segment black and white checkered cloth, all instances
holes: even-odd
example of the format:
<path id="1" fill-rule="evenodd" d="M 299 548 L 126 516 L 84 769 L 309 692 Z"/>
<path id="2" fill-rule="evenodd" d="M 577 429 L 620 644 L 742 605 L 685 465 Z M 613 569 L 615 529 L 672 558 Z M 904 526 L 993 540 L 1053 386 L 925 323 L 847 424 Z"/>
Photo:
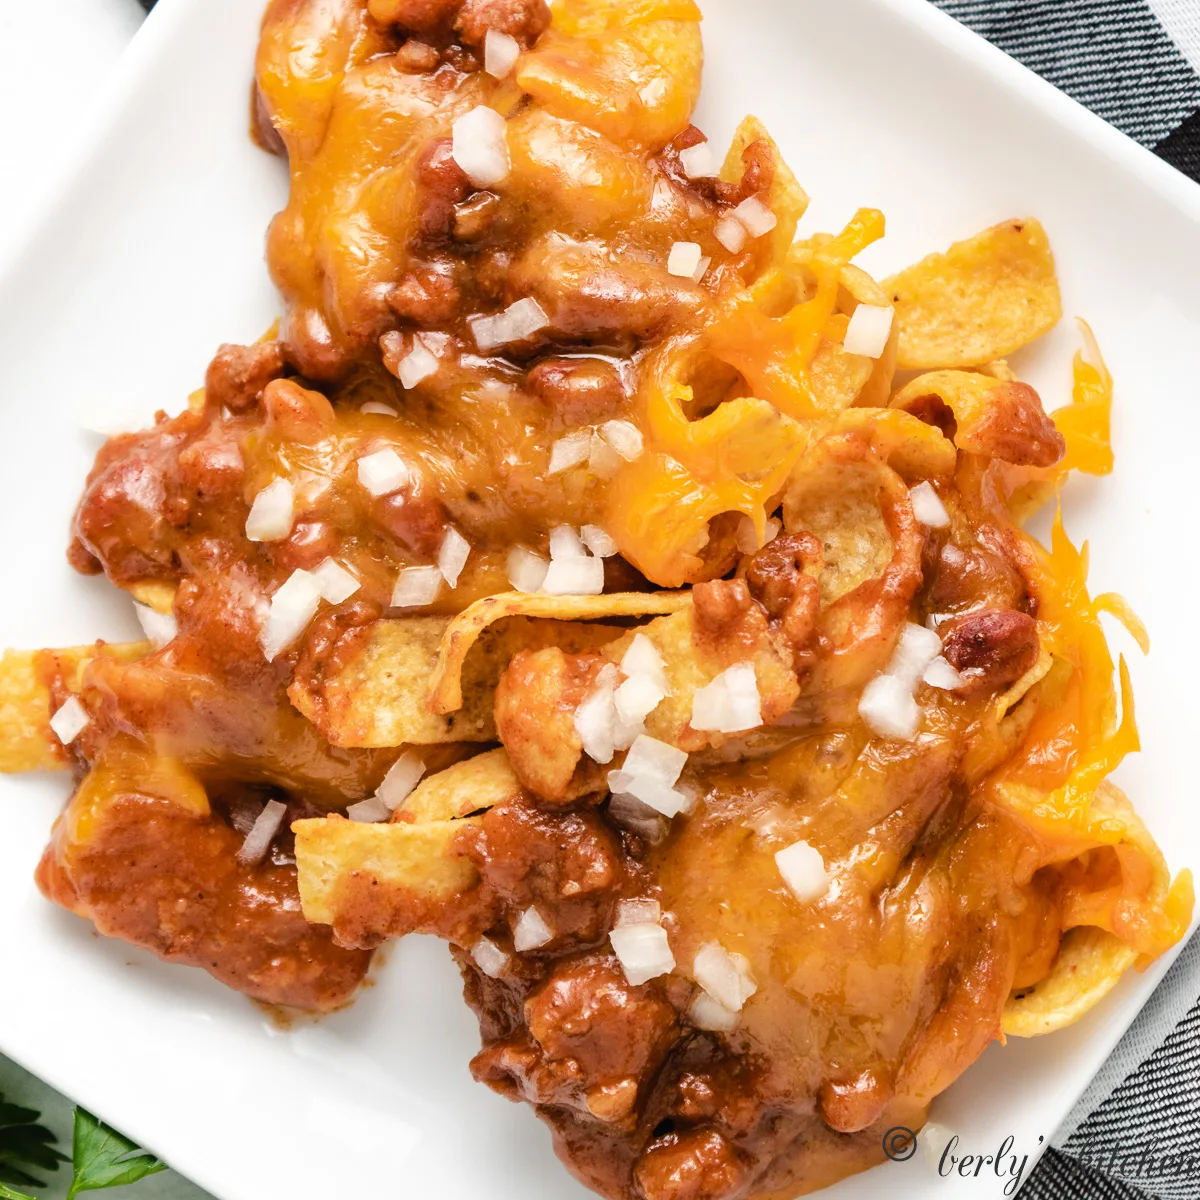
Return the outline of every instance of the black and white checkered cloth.
<path id="1" fill-rule="evenodd" d="M 1192 940 L 1061 1129 L 1039 1167 L 1021 1191 L 1021 1200 L 1200 1200 L 1200 937 Z M 1192 178 L 1200 182 L 1200 0 L 932 0 L 944 9 Z M 140 0 L 149 9 L 155 0 Z"/>

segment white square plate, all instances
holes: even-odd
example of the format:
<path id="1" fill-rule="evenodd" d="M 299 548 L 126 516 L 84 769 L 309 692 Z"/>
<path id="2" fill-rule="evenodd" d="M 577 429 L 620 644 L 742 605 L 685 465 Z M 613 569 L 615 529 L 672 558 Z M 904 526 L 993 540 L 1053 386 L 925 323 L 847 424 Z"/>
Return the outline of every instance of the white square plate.
<path id="1" fill-rule="evenodd" d="M 803 229 L 836 228 L 861 203 L 886 209 L 891 234 L 865 261 L 882 273 L 1004 217 L 1037 214 L 1046 224 L 1058 254 L 1067 310 L 1091 319 L 1117 380 L 1115 477 L 1069 485 L 1068 529 L 1092 537 L 1095 590 L 1122 589 L 1146 621 L 1157 644 L 1151 658 L 1132 662 L 1145 748 L 1120 774 L 1176 868 L 1200 864 L 1200 826 L 1192 793 L 1194 684 L 1200 663 L 1189 609 L 1197 592 L 1191 524 L 1200 370 L 1200 189 L 920 0 L 703 0 L 708 61 L 700 122 L 720 142 L 746 110 L 764 118 L 814 202 Z M 0 780 L 0 1048 L 137 1139 L 224 1200 L 318 1200 L 416 1195 L 458 1200 L 584 1197 L 553 1159 L 549 1136 L 531 1114 L 470 1081 L 466 1064 L 479 1041 L 445 948 L 425 938 L 403 943 L 351 1011 L 287 1032 L 207 977 L 104 939 L 38 897 L 30 877 L 66 788 L 61 778 Z M 116 94 L 96 117 L 88 155 L 0 286 L 0 557 L 10 583 L 0 594 L 0 641 L 13 646 L 57 645 L 134 634 L 129 604 L 101 581 L 76 577 L 64 562 L 68 520 L 96 445 L 77 429 L 89 410 L 180 408 L 219 342 L 257 338 L 279 310 L 261 259 L 264 229 L 286 194 L 283 166 L 252 147 L 246 135 L 248 92 L 261 0 L 163 0 L 131 47 Z M 992 1152 L 1009 1133 L 1032 1161 L 1160 977 L 1165 965 L 1128 981 L 1083 1023 L 1057 1037 L 993 1048 L 934 1108 L 972 1153 Z M 1052 408 L 1067 399 L 1076 331 L 1068 322 L 1019 364 Z M 830 1197 L 927 1196 L 936 1178 L 919 1156 L 840 1184 Z M 939 1195 L 1002 1195 L 1001 1180 L 943 1180 Z"/>

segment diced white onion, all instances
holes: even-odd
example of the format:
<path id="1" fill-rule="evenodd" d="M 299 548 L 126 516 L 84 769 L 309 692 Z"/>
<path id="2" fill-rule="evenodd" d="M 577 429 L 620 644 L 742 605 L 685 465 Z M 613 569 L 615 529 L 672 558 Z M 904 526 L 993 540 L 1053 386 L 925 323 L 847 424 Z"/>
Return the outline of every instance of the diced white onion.
<path id="1" fill-rule="evenodd" d="M 709 143 L 705 141 L 680 151 L 679 156 L 680 163 L 686 175 L 692 179 L 712 177 L 718 175 L 719 165 Z"/>
<path id="2" fill-rule="evenodd" d="M 824 861 L 819 851 L 806 841 L 800 840 L 777 852 L 774 857 L 781 875 L 796 899 L 804 904 L 822 897 L 828 889 L 829 880 Z"/>
<path id="3" fill-rule="evenodd" d="M 510 74 L 521 52 L 520 44 L 511 36 L 498 30 L 488 28 L 484 41 L 484 68 L 487 73 L 498 79 L 503 79 Z"/>
<path id="4" fill-rule="evenodd" d="M 278 478 L 261 490 L 254 499 L 247 518 L 245 529 L 247 539 L 253 542 L 271 542 L 285 539 L 291 534 L 294 523 L 294 492 L 291 483 L 287 479 Z"/>
<path id="5" fill-rule="evenodd" d="M 950 613 L 930 613 L 926 619 L 926 627 L 935 630 L 939 628 L 944 623 L 954 618 L 958 614 Z"/>
<path id="6" fill-rule="evenodd" d="M 373 796 L 348 806 L 346 811 L 349 819 L 359 823 L 380 823 L 390 820 L 391 810 L 377 796 Z"/>
<path id="7" fill-rule="evenodd" d="M 883 737 L 908 740 L 914 737 L 920 728 L 922 713 L 912 694 L 911 687 L 893 675 L 881 674 L 870 681 L 864 690 L 857 710 L 869 728 L 875 733 Z"/>
<path id="8" fill-rule="evenodd" d="M 511 167 L 506 138 L 506 123 L 503 116 L 487 106 L 478 106 L 454 122 L 452 129 L 452 157 L 476 187 L 487 188 L 499 183 L 509 176 Z"/>
<path id="9" fill-rule="evenodd" d="M 614 794 L 609 801 L 607 812 L 609 819 L 614 823 L 645 839 L 652 844 L 657 844 L 666 836 L 667 824 L 660 813 L 628 794 Z"/>
<path id="10" fill-rule="evenodd" d="M 90 722 L 90 716 L 77 697 L 70 695 L 52 716 L 49 721 L 50 727 L 62 745 L 66 746 L 72 743 Z"/>
<path id="11" fill-rule="evenodd" d="M 740 1019 L 739 1014 L 727 1008 L 707 992 L 701 989 L 693 999 L 687 1011 L 687 1016 L 692 1025 L 703 1030 L 713 1032 L 730 1032 L 737 1027 Z"/>
<path id="12" fill-rule="evenodd" d="M 236 855 L 238 862 L 244 865 L 256 865 L 262 861 L 279 830 L 287 811 L 287 805 L 275 799 L 266 803 L 250 829 Z"/>
<path id="13" fill-rule="evenodd" d="M 538 592 L 542 587 L 550 564 L 545 558 L 522 546 L 512 546 L 507 557 L 507 573 L 509 581 L 515 590 L 529 594 Z"/>
<path id="14" fill-rule="evenodd" d="M 943 656 L 939 654 L 927 667 L 922 678 L 927 685 L 942 690 L 955 690 L 963 686 L 966 680 L 952 664 Z"/>
<path id="15" fill-rule="evenodd" d="M 645 924 L 658 924 L 661 920 L 662 913 L 659 901 L 651 899 L 624 899 L 618 902 L 616 923 L 617 927 L 628 925 Z"/>
<path id="16" fill-rule="evenodd" d="M 620 663 L 621 672 L 628 677 L 639 676 L 649 677 L 661 690 L 664 696 L 670 693 L 664 662 L 656 646 L 646 634 L 638 632 L 634 636 Z"/>
<path id="17" fill-rule="evenodd" d="M 621 964 L 628 981 L 632 986 L 637 986 L 673 970 L 675 966 L 674 956 L 670 948 L 666 930 L 656 923 L 619 926 L 611 931 L 609 937 L 614 951 Z"/>
<path id="18" fill-rule="evenodd" d="M 381 402 L 375 401 L 369 401 L 360 406 L 360 413 L 366 415 L 380 415 L 395 418 L 397 414 L 396 410 L 390 406 Z"/>
<path id="19" fill-rule="evenodd" d="M 673 786 L 678 780 L 687 760 L 687 752 L 647 735 L 641 735 L 634 742 L 621 769 L 628 773 L 654 778 L 668 786 Z"/>
<path id="20" fill-rule="evenodd" d="M 897 677 L 911 692 L 931 662 L 941 653 L 942 645 L 940 636 L 936 632 L 916 623 L 908 622 L 902 631 L 891 659 L 886 669 L 886 674 Z"/>
<path id="21" fill-rule="evenodd" d="M 711 264 L 712 260 L 710 256 L 704 256 L 700 260 L 692 274 L 692 280 L 698 284 L 702 281 L 708 270 Z"/>
<path id="22" fill-rule="evenodd" d="M 502 949 L 489 939 L 482 936 L 473 946 L 471 952 L 472 957 L 476 964 L 482 972 L 492 978 L 499 978 L 504 972 L 508 964 L 509 957 Z"/>
<path id="23" fill-rule="evenodd" d="M 260 634 L 260 639 L 267 661 L 271 662 L 301 636 L 315 616 L 322 597 L 320 584 L 313 572 L 297 569 L 271 597 L 268 613 Z"/>
<path id="24" fill-rule="evenodd" d="M 616 716 L 614 696 L 618 670 L 611 664 L 606 664 L 599 673 L 591 689 L 575 711 L 573 723 L 585 753 L 596 763 L 606 764 L 612 760 L 615 750 L 615 728 Z"/>
<path id="25" fill-rule="evenodd" d="M 409 472 L 403 461 L 394 449 L 388 447 L 357 459 L 357 476 L 360 483 L 372 496 L 383 496 L 396 492 L 409 481 Z"/>
<path id="26" fill-rule="evenodd" d="M 178 630 L 177 620 L 173 613 L 160 613 L 144 604 L 135 603 L 135 613 L 148 639 L 156 650 L 161 649 L 176 637 Z"/>
<path id="27" fill-rule="evenodd" d="M 548 471 L 548 475 L 556 475 L 583 463 L 588 460 L 593 436 L 590 430 L 578 430 L 556 440 L 552 445 Z"/>
<path id="28" fill-rule="evenodd" d="M 452 589 L 456 587 L 462 571 L 470 555 L 470 543 L 452 526 L 447 529 L 440 546 L 438 557 L 438 567 L 446 581 Z"/>
<path id="29" fill-rule="evenodd" d="M 515 951 L 522 952 L 540 948 L 553 940 L 554 933 L 536 907 L 531 906 L 522 912 L 513 929 L 513 943 Z"/>
<path id="30" fill-rule="evenodd" d="M 613 478 L 622 466 L 622 456 L 607 443 L 598 432 L 592 431 L 588 462 L 589 473 L 598 479 L 605 480 Z"/>
<path id="31" fill-rule="evenodd" d="M 410 389 L 437 372 L 439 368 L 439 361 L 419 335 L 413 338 L 413 347 L 409 354 L 397 364 L 397 377 L 405 389 Z"/>
<path id="32" fill-rule="evenodd" d="M 842 347 L 846 353 L 877 359 L 883 354 L 889 339 L 894 317 L 894 308 L 859 304 L 850 319 Z"/>
<path id="33" fill-rule="evenodd" d="M 642 454 L 644 446 L 643 436 L 638 427 L 629 421 L 615 419 L 603 423 L 598 430 L 600 437 L 625 460 L 632 461 L 636 459 Z"/>
<path id="34" fill-rule="evenodd" d="M 693 698 L 691 724 L 694 730 L 727 733 L 741 732 L 757 728 L 762 725 L 761 702 L 753 663 L 741 663 L 728 668 L 709 683 L 695 692 Z"/>
<path id="35" fill-rule="evenodd" d="M 693 968 L 693 978 L 701 987 L 724 1007 L 733 1012 L 740 1012 L 746 1002 L 757 990 L 757 985 L 750 971 L 749 964 L 743 955 L 727 952 L 718 942 L 709 942 L 702 945 L 695 956 Z"/>
<path id="36" fill-rule="evenodd" d="M 550 325 L 549 318 L 536 300 L 526 297 L 516 302 L 500 313 L 492 316 L 475 316 L 467 318 L 479 349 L 485 351 L 513 342 L 522 341 Z"/>
<path id="37" fill-rule="evenodd" d="M 737 205 L 730 214 L 741 223 L 752 237 L 758 238 L 773 230 L 777 223 L 777 218 L 767 205 L 757 197 L 749 197 Z"/>
<path id="38" fill-rule="evenodd" d="M 342 603 L 361 588 L 361 581 L 333 558 L 327 558 L 311 571 L 313 576 L 317 579 L 322 598 L 334 605 Z"/>
<path id="39" fill-rule="evenodd" d="M 634 674 L 618 686 L 613 695 L 618 717 L 627 724 L 640 725 L 665 697 L 665 690 L 660 687 L 653 678 L 647 675 Z"/>
<path id="40" fill-rule="evenodd" d="M 441 589 L 444 578 L 439 568 L 434 566 L 405 567 L 400 572 L 391 597 L 390 603 L 392 607 L 405 608 L 425 606 L 435 601 Z"/>
<path id="41" fill-rule="evenodd" d="M 914 514 L 919 523 L 929 528 L 938 529 L 948 528 L 951 523 L 950 517 L 942 501 L 933 487 L 928 481 L 923 481 L 910 490 L 910 498 Z"/>
<path id="42" fill-rule="evenodd" d="M 576 559 L 586 559 L 588 555 L 581 538 L 573 527 L 566 525 L 560 525 L 551 530 L 549 537 L 550 556 L 553 561 Z"/>
<path id="43" fill-rule="evenodd" d="M 425 764 L 413 751 L 406 751 L 392 765 L 381 781 L 376 793 L 376 798 L 388 808 L 389 812 L 394 812 L 406 800 L 425 773 Z"/>
<path id="44" fill-rule="evenodd" d="M 672 244 L 667 263 L 667 272 L 673 276 L 692 279 L 702 259 L 702 248 L 698 243 L 692 242 L 677 241 Z"/>
<path id="45" fill-rule="evenodd" d="M 601 527 L 593 525 L 583 525 L 580 531 L 581 541 L 596 558 L 603 558 L 610 557 L 618 553 L 618 545 Z"/>
<path id="46" fill-rule="evenodd" d="M 604 592 L 604 565 L 602 559 L 588 557 L 552 558 L 542 585 L 542 591 L 551 595 L 598 595 Z"/>
<path id="47" fill-rule="evenodd" d="M 737 254 L 744 248 L 747 238 L 747 229 L 733 214 L 725 214 L 717 223 L 714 230 L 715 236 L 722 246 L 731 253 Z"/>

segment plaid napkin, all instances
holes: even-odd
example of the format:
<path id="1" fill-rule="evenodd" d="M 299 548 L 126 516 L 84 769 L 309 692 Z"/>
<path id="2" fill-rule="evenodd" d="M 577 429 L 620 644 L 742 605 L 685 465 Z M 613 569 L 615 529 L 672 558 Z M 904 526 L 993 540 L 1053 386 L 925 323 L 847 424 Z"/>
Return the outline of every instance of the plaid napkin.
<path id="1" fill-rule="evenodd" d="M 1053 1140 L 1053 1146 L 1020 1193 L 1024 1200 L 1198 1200 L 1200 1185 L 1200 939 L 1191 941 Z M 1200 0 L 932 0 L 941 7 L 1192 178 L 1200 181 Z M 140 0 L 148 10 L 156 1 Z"/>

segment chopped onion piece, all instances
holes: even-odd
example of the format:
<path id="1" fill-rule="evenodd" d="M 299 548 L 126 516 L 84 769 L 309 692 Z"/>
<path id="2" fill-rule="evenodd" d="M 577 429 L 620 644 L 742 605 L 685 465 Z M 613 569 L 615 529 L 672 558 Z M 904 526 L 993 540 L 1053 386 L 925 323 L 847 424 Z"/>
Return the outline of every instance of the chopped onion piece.
<path id="1" fill-rule="evenodd" d="M 247 539 L 253 542 L 271 542 L 285 539 L 291 534 L 294 523 L 294 489 L 287 479 L 278 478 L 261 490 L 254 499 L 246 521 L 245 532 Z"/>
<path id="2" fill-rule="evenodd" d="M 425 764 L 413 751 L 406 751 L 392 765 L 383 778 L 376 792 L 376 798 L 388 808 L 389 812 L 394 812 L 406 800 L 425 773 Z"/>
<path id="3" fill-rule="evenodd" d="M 527 297 L 517 301 L 506 309 L 504 314 L 509 322 L 513 341 L 523 340 L 549 326 L 550 319 L 535 299 Z"/>
<path id="4" fill-rule="evenodd" d="M 717 239 L 723 247 L 731 253 L 737 254 L 744 248 L 747 238 L 747 229 L 733 214 L 726 214 L 717 222 L 714 232 Z"/>
<path id="5" fill-rule="evenodd" d="M 712 177 L 718 175 L 719 165 L 709 143 L 704 141 L 679 152 L 679 162 L 688 178 L 692 179 Z"/>
<path id="6" fill-rule="evenodd" d="M 482 351 L 491 350 L 513 340 L 510 331 L 510 325 L 504 313 L 492 315 L 475 315 L 467 318 L 478 348 Z"/>
<path id="7" fill-rule="evenodd" d="M 893 675 L 881 674 L 870 681 L 864 690 L 858 708 L 859 714 L 870 729 L 882 737 L 911 740 L 920 728 L 922 714 L 912 695 L 911 686 Z"/>
<path id="8" fill-rule="evenodd" d="M 634 742 L 624 762 L 622 770 L 627 773 L 651 777 L 668 786 L 673 786 L 677 781 L 687 761 L 686 752 L 648 735 L 641 735 Z"/>
<path id="9" fill-rule="evenodd" d="M 395 418 L 398 415 L 395 409 L 388 405 L 377 401 L 368 401 L 361 406 L 359 412 L 364 415 L 381 415 Z"/>
<path id="10" fill-rule="evenodd" d="M 963 686 L 967 682 L 964 677 L 944 656 L 938 655 L 927 667 L 922 678 L 927 685 L 942 690 L 955 690 Z"/>
<path id="11" fill-rule="evenodd" d="M 606 764 L 612 760 L 615 750 L 615 727 L 616 717 L 614 693 L 617 676 L 616 668 L 611 664 L 607 664 L 601 670 L 592 688 L 576 710 L 573 719 L 574 727 L 581 741 L 584 752 L 597 763 Z"/>
<path id="12" fill-rule="evenodd" d="M 376 497 L 394 493 L 409 481 L 409 472 L 403 461 L 394 449 L 388 447 L 357 459 L 357 476 L 360 483 L 371 495 Z"/>
<path id="13" fill-rule="evenodd" d="M 752 237 L 758 238 L 776 228 L 777 217 L 761 199 L 752 196 L 744 200 L 733 209 L 731 215 L 741 223 Z"/>
<path id="14" fill-rule="evenodd" d="M 506 122 L 502 115 L 489 107 L 480 105 L 473 109 L 454 122 L 452 129 L 452 157 L 476 187 L 487 188 L 503 181 L 510 174 L 511 166 L 506 139 Z"/>
<path id="15" fill-rule="evenodd" d="M 702 988 L 693 999 L 687 1011 L 688 1020 L 697 1028 L 712 1032 L 730 1032 L 737 1027 L 740 1019 L 739 1014 L 727 1008 Z"/>
<path id="16" fill-rule="evenodd" d="M 596 558 L 603 558 L 610 557 L 618 553 L 617 543 L 600 526 L 590 525 L 584 525 L 580 531 L 581 541 Z"/>
<path id="17" fill-rule="evenodd" d="M 470 554 L 470 543 L 452 526 L 447 529 L 439 549 L 438 560 L 438 567 L 446 581 L 452 589 L 456 587 L 462 571 Z"/>
<path id="18" fill-rule="evenodd" d="M 617 927 L 640 924 L 658 924 L 661 920 L 662 913 L 660 904 L 657 900 L 649 899 L 624 899 L 618 902 L 616 923 Z"/>
<path id="19" fill-rule="evenodd" d="M 674 956 L 670 948 L 666 930 L 656 923 L 621 925 L 610 932 L 609 939 L 630 985 L 637 986 L 673 970 L 675 966 Z"/>
<path id="20" fill-rule="evenodd" d="M 672 818 L 691 810 L 695 799 L 678 788 L 665 784 L 652 776 L 632 774 L 623 770 L 609 771 L 607 778 L 608 785 L 615 797 L 630 796 L 665 817 Z"/>
<path id="21" fill-rule="evenodd" d="M 585 547 L 579 535 L 570 525 L 560 525 L 552 529 L 549 538 L 550 556 L 553 561 L 577 559 L 587 559 L 588 555 Z"/>
<path id="22" fill-rule="evenodd" d="M 926 619 L 926 627 L 935 630 L 939 628 L 945 622 L 953 619 L 958 614 L 950 613 L 930 613 Z"/>
<path id="23" fill-rule="evenodd" d="M 672 244 L 667 263 L 667 272 L 673 276 L 684 278 L 692 278 L 700 264 L 702 257 L 702 248 L 698 243 L 692 242 L 677 241 Z"/>
<path id="24" fill-rule="evenodd" d="M 941 638 L 936 632 L 916 623 L 908 622 L 902 632 L 885 673 L 896 677 L 912 692 L 929 664 L 942 652 Z"/>
<path id="25" fill-rule="evenodd" d="M 621 659 L 620 668 L 622 673 L 629 677 L 639 675 L 648 677 L 656 683 L 665 696 L 670 694 L 664 661 L 655 645 L 645 633 L 637 632 Z"/>
<path id="26" fill-rule="evenodd" d="M 691 277 L 695 283 L 699 284 L 703 279 L 707 272 L 712 262 L 711 256 L 704 256 L 701 259 Z"/>
<path id="27" fill-rule="evenodd" d="M 515 590 L 529 594 L 535 593 L 541 589 L 550 565 L 545 558 L 522 546 L 512 546 L 507 557 L 507 573 L 509 581 Z"/>
<path id="28" fill-rule="evenodd" d="M 275 799 L 266 803 L 245 838 L 236 855 L 237 861 L 244 865 L 256 865 L 262 861 L 279 830 L 287 811 L 287 805 Z"/>
<path id="29" fill-rule="evenodd" d="M 347 806 L 346 814 L 350 820 L 361 823 L 381 823 L 389 820 L 391 816 L 391 811 L 376 795 Z"/>
<path id="30" fill-rule="evenodd" d="M 948 528 L 951 523 L 949 515 L 942 501 L 933 487 L 928 481 L 923 481 L 910 490 L 910 498 L 914 514 L 919 523 L 929 528 L 936 529 Z"/>
<path id="31" fill-rule="evenodd" d="M 418 566 L 405 568 L 400 571 L 390 602 L 392 607 L 401 608 L 421 607 L 433 603 L 440 592 L 444 578 L 439 568 L 434 566 Z"/>
<path id="32" fill-rule="evenodd" d="M 548 475 L 556 475 L 585 462 L 589 457 L 593 435 L 590 430 L 578 430 L 558 439 L 552 445 L 548 471 Z"/>
<path id="33" fill-rule="evenodd" d="M 615 691 L 614 700 L 618 717 L 627 724 L 640 725 L 665 697 L 666 693 L 651 676 L 636 674 L 626 679 Z"/>
<path id="34" fill-rule="evenodd" d="M 320 584 L 315 574 L 298 568 L 271 597 L 268 613 L 260 634 L 260 639 L 267 661 L 274 661 L 277 656 L 295 642 L 308 627 L 316 613 L 322 597 Z"/>
<path id="35" fill-rule="evenodd" d="M 877 359 L 884 353 L 889 339 L 894 317 L 894 308 L 859 304 L 850 319 L 842 347 L 846 353 Z"/>
<path id="36" fill-rule="evenodd" d="M 757 990 L 757 985 L 750 971 L 748 962 L 743 955 L 727 952 L 718 942 L 708 942 L 701 946 L 694 959 L 693 976 L 696 982 L 725 1008 L 734 1012 L 740 1012 L 746 1002 Z"/>
<path id="37" fill-rule="evenodd" d="M 522 912 L 513 929 L 513 944 L 516 951 L 521 952 L 541 948 L 553 940 L 554 933 L 536 907 L 531 906 Z"/>
<path id="38" fill-rule="evenodd" d="M 439 360 L 431 351 L 419 334 L 413 338 L 413 347 L 409 354 L 397 364 L 397 377 L 405 389 L 412 389 L 420 382 L 437 373 L 439 366 Z"/>
<path id="39" fill-rule="evenodd" d="M 327 558 L 312 571 L 313 576 L 317 579 L 323 599 L 334 605 L 342 603 L 361 588 L 361 582 L 348 570 L 332 558 Z"/>
<path id="40" fill-rule="evenodd" d="M 600 479 L 612 479 L 620 469 L 622 464 L 622 456 L 602 438 L 599 432 L 592 432 L 588 462 L 588 467 L 591 474 Z"/>
<path id="41" fill-rule="evenodd" d="M 693 697 L 691 724 L 694 730 L 727 733 L 744 732 L 762 725 L 761 700 L 753 664 L 748 662 L 734 665 L 720 674 L 707 685 L 697 690 Z"/>
<path id="42" fill-rule="evenodd" d="M 604 563 L 602 559 L 588 557 L 552 560 L 542 585 L 542 591 L 550 595 L 601 595 L 604 589 Z"/>
<path id="43" fill-rule="evenodd" d="M 177 621 L 173 613 L 160 613 L 144 604 L 135 603 L 135 613 L 148 639 L 156 650 L 161 649 L 176 637 L 178 630 Z"/>
<path id="44" fill-rule="evenodd" d="M 652 844 L 658 844 L 667 834 L 667 825 L 660 813 L 628 794 L 615 794 L 610 799 L 607 811 L 609 819 L 616 824 L 643 838 Z"/>
<path id="45" fill-rule="evenodd" d="M 492 978 L 499 978 L 504 972 L 510 958 L 502 949 L 489 939 L 482 936 L 473 946 L 471 952 L 472 957 L 476 964 L 482 972 Z"/>
<path id="46" fill-rule="evenodd" d="M 70 745 L 90 722 L 90 717 L 77 696 L 69 696 L 49 720 L 49 726 L 63 746 Z"/>
<path id="47" fill-rule="evenodd" d="M 642 454 L 644 446 L 643 436 L 638 427 L 629 421 L 615 419 L 606 422 L 599 427 L 598 432 L 601 438 L 625 460 L 632 461 L 636 459 Z"/>
<path id="48" fill-rule="evenodd" d="M 800 840 L 777 852 L 774 857 L 781 875 L 796 899 L 804 904 L 822 897 L 828 889 L 829 879 L 821 853 L 806 841 Z"/>
<path id="49" fill-rule="evenodd" d="M 498 79 L 503 79 L 510 74 L 521 52 L 520 44 L 511 36 L 496 29 L 487 29 L 484 41 L 484 68 L 487 73 Z"/>

